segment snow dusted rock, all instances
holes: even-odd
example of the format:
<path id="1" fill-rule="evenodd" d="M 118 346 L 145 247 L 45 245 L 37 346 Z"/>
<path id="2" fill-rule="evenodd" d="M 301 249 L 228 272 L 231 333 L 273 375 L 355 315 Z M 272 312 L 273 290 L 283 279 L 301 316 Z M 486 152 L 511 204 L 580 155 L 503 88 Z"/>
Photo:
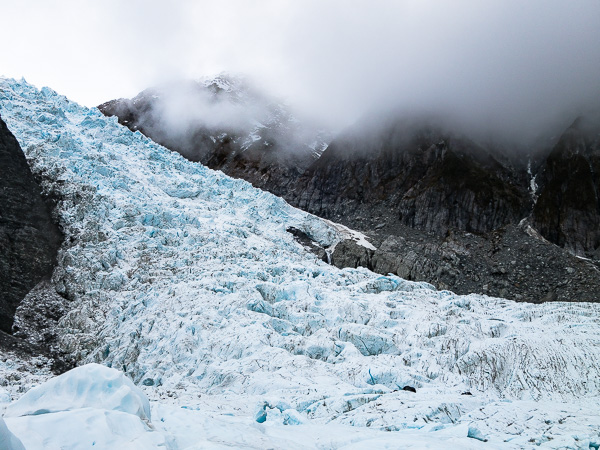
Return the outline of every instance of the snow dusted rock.
<path id="1" fill-rule="evenodd" d="M 81 363 L 96 362 L 123 370 L 154 399 L 166 399 L 196 410 L 208 410 L 205 417 L 210 424 L 230 413 L 223 423 L 271 427 L 283 436 L 287 425 L 305 420 L 309 423 L 287 428 L 321 426 L 348 434 L 348 425 L 364 427 L 359 434 L 372 436 L 366 426 L 406 433 L 450 433 L 451 437 L 481 443 L 468 437 L 469 428 L 478 429 L 492 447 L 518 437 L 519 442 L 556 442 L 576 448 L 579 442 L 595 442 L 600 425 L 596 419 L 582 413 L 600 397 L 600 304 L 581 303 L 521 304 L 479 295 L 462 296 L 391 276 L 379 276 L 365 269 L 338 269 L 322 262 L 296 242 L 287 229 L 294 227 L 325 247 L 337 244 L 343 234 L 328 223 L 289 206 L 283 200 L 184 159 L 92 110 L 80 107 L 46 88 L 39 91 L 23 82 L 0 80 L 0 111 L 22 146 L 35 174 L 44 179 L 44 188 L 60 199 L 57 212 L 66 237 L 52 281 L 71 307 L 56 327 L 62 349 Z M 571 432 L 561 425 L 548 429 L 544 413 L 565 410 L 579 416 L 571 425 L 578 438 L 563 436 Z M 530 411 L 534 418 L 522 429 L 507 421 L 497 422 L 494 412 L 505 418 L 515 411 Z M 230 442 L 235 446 L 248 445 L 247 437 L 212 435 L 211 443 Z M 33 417 L 45 420 L 75 411 L 9 418 L 8 425 Z M 262 446 L 294 448 L 277 440 L 258 439 Z M 350 445 L 351 440 L 310 441 L 312 448 L 325 442 Z M 166 433 L 179 433 L 161 420 L 154 420 Z M 393 435 L 384 442 L 401 442 L 403 434 Z M 544 403 L 544 408 L 530 408 L 522 402 Z M 402 390 L 406 385 L 416 389 L 416 393 Z M 265 417 L 255 412 L 264 406 Z"/>
<path id="2" fill-rule="evenodd" d="M 25 448 L 20 440 L 8 429 L 4 420 L 0 416 L 0 448 L 6 450 L 25 450 Z"/>
<path id="3" fill-rule="evenodd" d="M 148 400 L 143 392 L 138 388 L 120 371 L 97 364 L 92 363 L 71 370 L 62 375 L 52 379 L 41 385 L 30 390 L 18 400 L 7 407 L 4 417 L 33 416 L 85 408 L 93 408 L 111 411 L 118 411 L 136 416 L 143 420 L 150 421 L 150 409 Z"/>

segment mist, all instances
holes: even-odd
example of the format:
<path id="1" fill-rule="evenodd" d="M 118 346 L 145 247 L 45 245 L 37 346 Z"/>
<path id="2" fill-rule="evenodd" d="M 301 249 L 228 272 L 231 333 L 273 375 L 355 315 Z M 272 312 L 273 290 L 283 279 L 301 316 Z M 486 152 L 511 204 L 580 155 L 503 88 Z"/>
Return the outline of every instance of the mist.
<path id="1" fill-rule="evenodd" d="M 218 20 L 196 40 L 212 56 L 205 61 L 201 51 L 190 46 L 189 53 L 198 57 L 183 76 L 195 77 L 213 69 L 245 74 L 266 91 L 285 99 L 306 117 L 313 117 L 336 132 L 378 112 L 411 113 L 415 111 L 437 114 L 463 126 L 466 131 L 479 136 L 508 137 L 525 145 L 564 128 L 578 116 L 598 107 L 600 94 L 600 1 L 493 1 L 481 2 L 460 0 L 450 3 L 430 1 L 330 2 L 264 2 L 252 8 L 241 2 L 228 3 L 228 9 L 208 3 L 195 9 L 196 18 L 204 17 L 203 25 L 226 14 L 229 23 L 225 27 Z"/>
<path id="2" fill-rule="evenodd" d="M 267 0 L 259 2 L 232 0 L 226 2 L 181 0 L 172 2 L 108 0 L 96 5 L 69 0 L 51 8 L 40 1 L 29 0 L 5 7 L 6 24 L 0 32 L 3 42 L 11 42 L 0 71 L 9 76 L 23 76 L 39 85 L 48 85 L 89 107 L 117 97 L 132 97 L 145 88 L 176 78 L 195 79 L 223 72 L 245 75 L 266 92 L 286 100 L 301 115 L 313 118 L 334 131 L 347 127 L 376 111 L 429 111 L 443 115 L 480 134 L 510 136 L 515 140 L 532 140 L 574 120 L 576 116 L 598 108 L 600 89 L 600 4 L 599 0 L 549 1 L 526 1 L 508 0 L 436 2 L 432 0 L 380 1 Z"/>
<path id="3" fill-rule="evenodd" d="M 299 120 L 288 105 L 258 89 L 244 77 L 223 74 L 197 81 L 178 79 L 144 90 L 132 99 L 120 99 L 98 106 L 106 114 L 119 116 L 125 125 L 142 132 L 156 141 L 180 153 L 189 159 L 207 163 L 213 158 L 222 158 L 224 148 L 234 153 L 248 151 L 256 156 L 269 153 L 268 159 L 272 162 L 286 160 L 295 162 L 298 167 L 308 164 L 324 150 L 331 138 L 328 132 L 319 127 L 318 123 L 307 118 Z"/>
<path id="4" fill-rule="evenodd" d="M 290 32 L 286 49 L 294 58 L 287 62 L 288 73 L 279 78 L 291 84 L 281 83 L 281 91 L 294 98 L 293 104 L 302 104 L 308 111 L 323 112 L 333 128 L 346 125 L 379 111 L 397 114 L 425 113 L 443 116 L 473 134 L 508 137 L 525 145 L 568 125 L 579 115 L 599 107 L 600 91 L 600 2 L 586 1 L 564 2 L 460 1 L 450 3 L 432 2 L 384 2 L 345 8 L 339 2 L 317 10 L 303 9 L 302 18 L 296 18 L 296 34 L 301 26 L 315 31 L 306 42 Z"/>

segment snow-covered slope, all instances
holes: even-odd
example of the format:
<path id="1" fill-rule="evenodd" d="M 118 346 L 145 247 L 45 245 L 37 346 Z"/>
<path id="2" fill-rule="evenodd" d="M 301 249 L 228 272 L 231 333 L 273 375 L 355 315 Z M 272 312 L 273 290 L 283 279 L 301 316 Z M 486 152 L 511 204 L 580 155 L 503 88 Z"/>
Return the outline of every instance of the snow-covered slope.
<path id="1" fill-rule="evenodd" d="M 220 429 L 264 430 L 258 446 L 293 447 L 297 439 L 308 438 L 308 447 L 348 445 L 368 437 L 382 444 L 417 438 L 428 444 L 452 436 L 455 446 L 477 443 L 466 436 L 502 444 L 586 447 L 599 442 L 600 418 L 594 412 L 600 396 L 600 305 L 575 303 L 524 304 L 476 295 L 460 296 L 392 276 L 383 277 L 362 269 L 339 270 L 318 260 L 295 241 L 285 228 L 294 226 L 324 245 L 334 245 L 340 237 L 335 226 L 289 206 L 281 199 L 184 159 L 104 116 L 96 109 L 83 108 L 46 88 L 40 91 L 22 81 L 0 79 L 0 113 L 19 141 L 35 174 L 43 178 L 43 187 L 60 198 L 57 211 L 66 238 L 53 278 L 58 290 L 72 301 L 72 309 L 60 322 L 63 348 L 80 362 L 97 362 L 126 372 L 153 401 L 153 423 L 172 437 L 175 447 L 190 445 L 186 437 L 200 432 L 207 442 L 238 446 L 253 444 L 237 435 L 210 431 Z M 400 432 L 396 433 L 348 432 L 347 425 Z M 275 431 L 279 425 L 303 424 L 298 431 Z M 344 436 L 346 440 L 336 441 L 330 436 Z"/>

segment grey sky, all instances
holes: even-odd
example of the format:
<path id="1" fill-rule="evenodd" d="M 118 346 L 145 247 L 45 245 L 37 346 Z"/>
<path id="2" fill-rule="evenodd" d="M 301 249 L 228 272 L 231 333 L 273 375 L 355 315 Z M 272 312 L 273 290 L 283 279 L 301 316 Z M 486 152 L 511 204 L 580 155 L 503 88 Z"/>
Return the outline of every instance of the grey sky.
<path id="1" fill-rule="evenodd" d="M 443 109 L 468 121 L 489 122 L 509 130 L 530 121 L 533 128 L 565 109 L 579 110 L 588 103 L 598 102 L 600 91 L 600 0 L 474 0 L 436 1 L 268 0 L 202 1 L 38 0 L 2 1 L 0 35 L 3 45 L 0 74 L 24 78 L 40 87 L 46 85 L 89 107 L 119 96 L 133 96 L 142 89 L 174 77 L 200 77 L 224 71 L 244 73 L 306 111 L 339 126 L 348 125 L 367 110 L 384 106 L 395 106 Z"/>

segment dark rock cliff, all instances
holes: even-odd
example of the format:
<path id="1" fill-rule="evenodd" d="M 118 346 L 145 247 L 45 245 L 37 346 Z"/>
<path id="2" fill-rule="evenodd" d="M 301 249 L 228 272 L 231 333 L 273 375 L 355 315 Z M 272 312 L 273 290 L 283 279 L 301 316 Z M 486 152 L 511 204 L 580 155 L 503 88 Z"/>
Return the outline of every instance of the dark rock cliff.
<path id="1" fill-rule="evenodd" d="M 533 211 L 533 224 L 545 238 L 580 255 L 594 256 L 599 257 L 600 233 L 600 124 L 585 118 L 579 118 L 573 124 L 561 137 L 548 157 L 538 178 L 540 187 L 538 200 Z"/>
<path id="2" fill-rule="evenodd" d="M 501 163 L 486 150 L 465 137 L 457 137 L 433 127 L 400 123 L 376 132 L 376 137 L 352 136 L 339 139 L 331 143 L 320 159 L 304 172 L 296 184 L 296 188 L 284 197 L 290 202 L 311 213 L 361 227 L 366 230 L 377 227 L 394 232 L 399 224 L 442 235 L 453 229 L 479 233 L 490 231 L 507 224 L 520 222 L 532 205 L 525 181 L 526 172 L 524 167 L 519 170 Z"/>
<path id="3" fill-rule="evenodd" d="M 22 299 L 44 278 L 50 277 L 55 264 L 57 252 L 62 240 L 61 232 L 52 219 L 49 207 L 44 201 L 41 191 L 32 174 L 19 144 L 4 122 L 0 119 L 0 273 L 0 330 L 11 334 L 15 312 Z"/>

